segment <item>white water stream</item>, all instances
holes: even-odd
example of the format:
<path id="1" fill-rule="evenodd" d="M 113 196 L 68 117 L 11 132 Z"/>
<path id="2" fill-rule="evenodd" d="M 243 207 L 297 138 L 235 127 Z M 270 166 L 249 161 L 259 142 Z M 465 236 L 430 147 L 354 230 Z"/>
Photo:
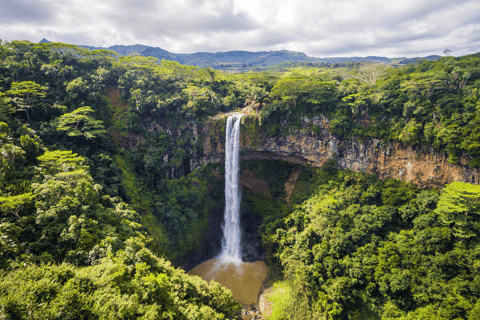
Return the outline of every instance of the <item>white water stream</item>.
<path id="1" fill-rule="evenodd" d="M 240 131 L 240 120 L 244 114 L 237 114 L 228 117 L 226 126 L 225 163 L 225 209 L 224 218 L 225 222 L 224 229 L 224 236 L 222 244 L 222 251 L 219 258 L 223 263 L 232 262 L 236 264 L 241 263 L 240 240 L 240 227 L 239 214 L 240 204 L 239 183 L 238 179 L 239 175 L 239 153 Z"/>

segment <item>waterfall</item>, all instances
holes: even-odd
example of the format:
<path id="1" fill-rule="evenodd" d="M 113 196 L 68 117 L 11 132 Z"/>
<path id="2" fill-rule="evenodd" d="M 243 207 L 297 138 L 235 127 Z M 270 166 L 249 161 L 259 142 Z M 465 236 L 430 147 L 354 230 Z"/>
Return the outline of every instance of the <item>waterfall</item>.
<path id="1" fill-rule="evenodd" d="M 240 129 L 240 120 L 244 114 L 236 114 L 227 118 L 226 129 L 225 159 L 225 210 L 224 217 L 225 223 L 223 231 L 224 235 L 220 257 L 223 262 L 241 263 L 240 242 L 240 227 L 239 214 L 240 204 L 239 183 L 238 179 L 239 173 L 239 151 Z"/>

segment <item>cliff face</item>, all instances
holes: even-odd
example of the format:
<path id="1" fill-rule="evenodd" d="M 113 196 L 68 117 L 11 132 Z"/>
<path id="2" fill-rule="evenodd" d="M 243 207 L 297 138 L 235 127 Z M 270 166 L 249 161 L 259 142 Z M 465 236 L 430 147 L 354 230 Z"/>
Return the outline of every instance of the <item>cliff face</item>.
<path id="1" fill-rule="evenodd" d="M 303 164 L 318 167 L 322 166 L 326 160 L 336 157 L 339 168 L 376 174 L 381 180 L 390 177 L 413 183 L 422 188 L 430 187 L 441 188 L 446 184 L 455 181 L 461 181 L 479 184 L 480 169 L 471 168 L 466 165 L 470 159 L 466 156 L 462 157 L 459 164 L 452 164 L 447 161 L 448 156 L 443 153 L 436 152 L 431 148 L 427 148 L 407 146 L 395 142 L 384 144 L 379 140 L 374 139 L 362 142 L 355 139 L 349 141 L 343 140 L 331 134 L 329 130 L 329 120 L 321 115 L 311 119 L 303 118 L 301 124 L 302 128 L 282 137 L 270 137 L 264 134 L 257 118 L 252 116 L 245 116 L 242 120 L 241 143 L 241 160 L 259 159 L 282 160 L 292 163 Z M 225 117 L 212 120 L 206 123 L 203 129 L 203 152 L 200 152 L 189 161 L 193 171 L 203 165 L 224 161 L 224 136 L 222 129 L 225 124 Z"/>

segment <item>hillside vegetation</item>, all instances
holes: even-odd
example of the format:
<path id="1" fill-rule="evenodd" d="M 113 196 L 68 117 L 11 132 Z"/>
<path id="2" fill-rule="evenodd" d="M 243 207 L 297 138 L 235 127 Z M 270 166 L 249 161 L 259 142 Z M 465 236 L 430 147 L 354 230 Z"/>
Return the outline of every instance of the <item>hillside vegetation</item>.
<path id="1" fill-rule="evenodd" d="M 73 318 L 218 319 L 235 317 L 239 309 L 228 290 L 192 277 L 170 265 L 181 266 L 202 250 L 201 242 L 208 230 L 209 213 L 223 207 L 222 165 L 213 165 L 191 172 L 190 161 L 202 153 L 202 132 L 195 131 L 217 114 L 241 110 L 257 115 L 265 134 L 278 137 L 306 129 L 314 136 L 319 127 L 301 128 L 299 119 L 322 114 L 328 118 L 331 132 L 345 139 L 398 141 L 406 145 L 430 147 L 449 154 L 449 161 L 456 164 L 463 155 L 472 167 L 480 166 L 479 108 L 480 56 L 448 57 L 397 68 L 375 63 L 358 63 L 339 68 L 291 68 L 284 72 L 222 73 L 210 68 L 199 68 L 138 56 L 119 56 L 108 50 L 93 51 L 64 44 L 15 41 L 0 44 L 0 269 L 0 315 L 5 318 Z M 361 173 L 337 171 L 334 158 L 321 169 L 299 168 L 279 162 L 242 164 L 268 180 L 269 196 L 245 193 L 243 214 L 259 215 L 264 222 L 260 229 L 269 264 L 275 271 L 278 289 L 289 293 L 282 296 L 272 294 L 274 309 L 271 319 L 474 319 L 479 310 L 479 187 L 457 181 L 440 190 L 418 190 L 415 186 L 391 179 L 383 181 Z M 302 171 L 287 205 L 284 186 L 294 169 Z"/>
<path id="2" fill-rule="evenodd" d="M 480 187 L 466 183 L 456 182 L 445 187 L 440 195 L 437 190 L 418 190 L 415 186 L 395 180 L 378 181 L 375 176 L 345 171 L 336 171 L 332 162 L 319 169 L 303 169 L 292 198 L 295 204 L 284 218 L 269 219 L 262 227 L 262 237 L 268 249 L 268 261 L 280 274 L 274 290 L 270 294 L 274 312 L 270 319 L 476 319 L 480 308 L 478 263 L 480 246 L 479 235 L 478 199 L 480 195 Z"/>

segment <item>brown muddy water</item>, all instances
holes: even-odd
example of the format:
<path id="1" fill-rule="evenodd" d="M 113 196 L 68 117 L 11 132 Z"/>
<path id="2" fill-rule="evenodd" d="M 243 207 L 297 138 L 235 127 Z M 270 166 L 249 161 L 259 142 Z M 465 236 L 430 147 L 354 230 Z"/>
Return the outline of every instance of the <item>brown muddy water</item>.
<path id="1" fill-rule="evenodd" d="M 244 305 L 257 304 L 257 297 L 263 281 L 266 277 L 268 273 L 268 268 L 264 261 L 247 262 L 243 262 L 237 265 L 229 262 L 223 263 L 218 259 L 211 259 L 195 267 L 188 272 L 189 274 L 196 275 L 209 282 L 213 280 L 221 284 L 232 291 L 233 297 Z"/>

